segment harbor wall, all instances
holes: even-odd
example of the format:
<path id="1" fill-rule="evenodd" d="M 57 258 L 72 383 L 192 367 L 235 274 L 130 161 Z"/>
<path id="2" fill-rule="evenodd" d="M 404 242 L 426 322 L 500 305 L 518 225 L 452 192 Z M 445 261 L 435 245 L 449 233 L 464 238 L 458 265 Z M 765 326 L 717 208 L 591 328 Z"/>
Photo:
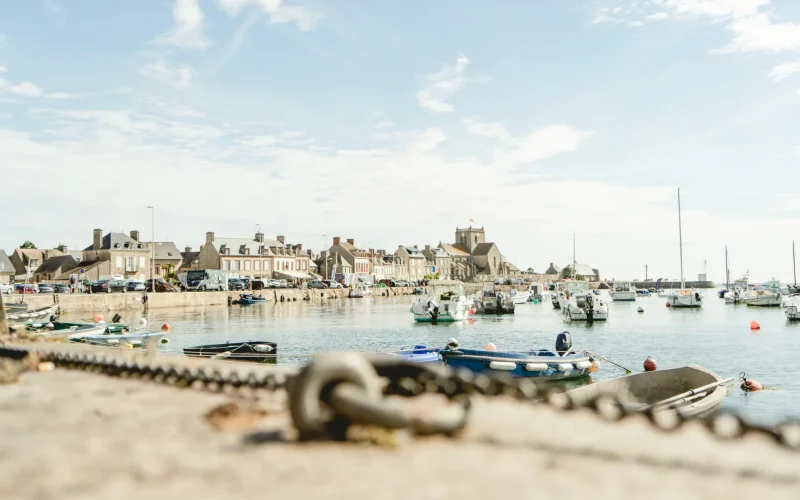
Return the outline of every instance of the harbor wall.
<path id="1" fill-rule="evenodd" d="M 687 288 L 711 289 L 717 287 L 713 281 L 686 281 L 685 284 Z M 681 281 L 661 281 L 660 288 L 665 289 L 677 289 L 681 288 Z M 641 289 L 654 288 L 656 287 L 656 281 L 650 280 L 651 281 L 633 282 L 634 286 Z"/>

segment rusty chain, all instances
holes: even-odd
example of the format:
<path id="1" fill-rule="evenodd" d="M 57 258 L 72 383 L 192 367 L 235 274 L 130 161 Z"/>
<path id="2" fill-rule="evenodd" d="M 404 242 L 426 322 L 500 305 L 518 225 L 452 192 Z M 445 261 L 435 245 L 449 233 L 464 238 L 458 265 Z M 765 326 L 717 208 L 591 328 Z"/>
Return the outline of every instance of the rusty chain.
<path id="1" fill-rule="evenodd" d="M 470 396 L 477 395 L 488 397 L 505 396 L 521 401 L 547 405 L 566 412 L 581 408 L 590 410 L 606 421 L 620 421 L 634 414 L 644 415 L 654 427 L 663 432 L 674 432 L 689 420 L 679 412 L 651 409 L 636 411 L 626 403 L 626 394 L 601 394 L 583 404 L 576 404 L 568 393 L 556 391 L 531 380 L 475 373 L 466 369 L 454 370 L 445 366 L 420 364 L 389 355 L 366 355 L 354 353 L 325 354 L 317 356 L 296 375 L 276 373 L 240 375 L 236 370 L 198 367 L 180 367 L 166 362 L 144 363 L 102 353 L 49 351 L 42 349 L 30 350 L 0 345 L 0 357 L 22 360 L 32 352 L 42 361 L 49 361 L 62 368 L 99 373 L 115 377 L 139 379 L 172 386 L 218 392 L 248 390 L 256 391 L 287 392 L 292 420 L 302 439 L 345 439 L 347 429 L 354 423 L 392 429 L 409 429 L 416 434 L 455 434 L 466 426 L 470 408 Z M 722 413 L 712 419 L 700 420 L 716 438 L 731 439 L 757 434 L 767 436 L 776 443 L 791 450 L 800 450 L 800 422 L 791 421 L 775 426 L 765 426 L 747 422 L 739 415 Z M 383 396 L 415 397 L 428 394 L 444 396 L 450 403 L 435 411 L 416 412 L 396 399 Z"/>

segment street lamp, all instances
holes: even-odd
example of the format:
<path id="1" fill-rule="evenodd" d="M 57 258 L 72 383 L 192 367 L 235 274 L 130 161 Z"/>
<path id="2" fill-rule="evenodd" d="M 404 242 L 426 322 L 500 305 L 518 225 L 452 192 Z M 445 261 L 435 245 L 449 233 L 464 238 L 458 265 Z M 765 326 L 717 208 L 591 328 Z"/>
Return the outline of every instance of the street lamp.
<path id="1" fill-rule="evenodd" d="M 324 267 L 324 271 L 322 274 L 322 278 L 324 279 L 331 274 L 328 268 L 328 262 L 327 239 L 327 235 L 323 233 L 324 242 L 323 251 L 325 252 Z"/>
<path id="2" fill-rule="evenodd" d="M 155 294 L 157 290 L 155 280 L 154 264 L 155 258 L 155 233 L 154 229 L 155 221 L 155 214 L 153 205 L 146 207 L 151 210 L 152 219 L 151 228 L 152 229 L 151 236 L 151 257 L 150 276 L 152 291 Z"/>

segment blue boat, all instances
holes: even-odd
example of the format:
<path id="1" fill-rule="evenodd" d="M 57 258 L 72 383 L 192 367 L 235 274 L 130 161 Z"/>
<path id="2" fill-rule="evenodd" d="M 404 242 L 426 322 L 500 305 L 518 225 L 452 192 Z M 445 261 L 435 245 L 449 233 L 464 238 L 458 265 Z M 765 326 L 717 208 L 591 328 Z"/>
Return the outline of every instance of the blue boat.
<path id="1" fill-rule="evenodd" d="M 241 294 L 240 297 L 239 303 L 243 305 L 255 304 L 260 303 L 266 303 L 266 298 L 260 295 L 256 296 L 249 294 Z"/>
<path id="2" fill-rule="evenodd" d="M 402 348 L 398 351 L 390 353 L 391 354 L 401 356 L 407 360 L 419 363 L 440 363 L 439 353 L 440 349 L 438 348 L 431 348 L 421 345 L 416 345 L 412 348 Z"/>
<path id="3" fill-rule="evenodd" d="M 594 371 L 595 359 L 588 353 L 575 353 L 572 348 L 569 332 L 562 332 L 557 336 L 556 350 L 536 349 L 526 352 L 508 352 L 479 349 L 461 349 L 456 342 L 451 342 L 438 353 L 445 364 L 455 368 L 466 368 L 477 373 L 502 373 L 515 377 L 535 378 L 542 381 L 565 380 L 583 377 Z"/>
<path id="4" fill-rule="evenodd" d="M 147 333 L 133 333 L 113 334 L 85 335 L 78 337 L 69 337 L 72 342 L 106 346 L 141 347 L 151 344 L 165 343 L 169 342 L 164 338 L 167 332 L 151 332 Z"/>

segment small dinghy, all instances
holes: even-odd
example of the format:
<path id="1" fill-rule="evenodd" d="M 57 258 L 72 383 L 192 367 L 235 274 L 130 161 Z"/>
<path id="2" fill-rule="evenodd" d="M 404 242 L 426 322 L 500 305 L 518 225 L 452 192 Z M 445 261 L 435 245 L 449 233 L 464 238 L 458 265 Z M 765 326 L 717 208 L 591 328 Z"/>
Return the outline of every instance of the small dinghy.
<path id="1" fill-rule="evenodd" d="M 241 294 L 239 302 L 241 305 L 245 305 L 262 303 L 266 303 L 266 298 L 260 295 L 245 294 Z"/>
<path id="2" fill-rule="evenodd" d="M 404 359 L 419 363 L 436 363 L 440 362 L 439 355 L 440 348 L 431 348 L 421 345 L 416 345 L 412 348 L 402 348 L 398 351 L 388 353 L 390 354 L 400 356 Z"/>
<path id="3" fill-rule="evenodd" d="M 115 334 L 126 332 L 129 330 L 129 325 L 120 323 L 93 323 L 56 321 L 52 316 L 49 323 L 30 323 L 26 324 L 26 328 L 31 331 L 38 331 L 47 330 L 56 333 L 75 328 L 91 326 L 104 327 L 104 333 Z"/>
<path id="4" fill-rule="evenodd" d="M 106 324 L 94 324 L 90 323 L 73 325 L 68 328 L 64 328 L 57 330 L 48 328 L 48 324 L 38 323 L 31 323 L 26 325 L 27 330 L 35 332 L 39 335 L 47 337 L 60 338 L 65 337 L 72 341 L 78 341 L 86 336 L 101 335 L 105 333 L 106 328 Z"/>
<path id="5" fill-rule="evenodd" d="M 707 369 L 694 365 L 690 365 L 686 367 L 633 374 L 592 383 L 566 392 L 575 404 L 580 406 L 602 394 L 628 394 L 630 399 L 622 402 L 632 411 L 642 411 L 652 408 L 677 411 L 684 417 L 706 418 L 714 415 L 719 409 L 727 393 L 725 385 L 736 378 L 724 379 Z"/>
<path id="6" fill-rule="evenodd" d="M 563 332 L 558 334 L 556 342 L 556 350 L 541 349 L 524 352 L 506 352 L 494 350 L 461 349 L 455 339 L 451 339 L 447 346 L 439 351 L 442 361 L 453 368 L 467 368 L 476 373 L 503 373 L 515 377 L 533 378 L 544 381 L 573 379 L 588 375 L 593 369 L 595 360 L 587 353 L 573 353 L 570 332 Z"/>
<path id="7" fill-rule="evenodd" d="M 53 306 L 32 310 L 23 309 L 19 308 L 14 311 L 9 311 L 6 316 L 8 320 L 19 320 L 43 318 L 57 314 L 59 308 L 58 304 Z"/>
<path id="8" fill-rule="evenodd" d="M 213 359 L 227 359 L 237 361 L 262 362 L 275 363 L 277 359 L 277 344 L 273 342 L 259 341 L 246 341 L 242 342 L 229 342 L 222 344 L 214 344 L 189 347 L 183 349 L 184 354 L 191 357 L 201 357 Z"/>
<path id="9" fill-rule="evenodd" d="M 82 334 L 80 336 L 70 335 L 69 339 L 74 342 L 95 345 L 118 347 L 118 346 L 127 347 L 143 347 L 150 344 L 166 343 L 166 339 L 164 339 L 166 332 L 151 332 L 147 333 L 110 334 L 104 333 L 90 335 Z M 97 325 L 101 327 L 105 325 Z"/>

